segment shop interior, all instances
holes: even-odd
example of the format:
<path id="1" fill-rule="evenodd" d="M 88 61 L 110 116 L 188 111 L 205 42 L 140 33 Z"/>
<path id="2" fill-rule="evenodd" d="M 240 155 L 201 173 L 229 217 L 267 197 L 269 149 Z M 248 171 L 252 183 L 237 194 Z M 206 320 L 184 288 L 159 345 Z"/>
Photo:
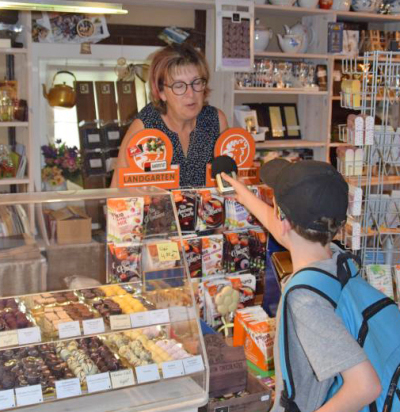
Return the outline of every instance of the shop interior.
<path id="1" fill-rule="evenodd" d="M 273 347 L 282 281 L 294 273 L 289 251 L 278 244 L 256 218 L 232 196 L 219 193 L 209 167 L 205 187 L 180 187 L 169 156 L 158 159 L 175 182 L 161 185 L 137 176 L 158 172 L 131 165 L 125 171 L 115 169 L 121 142 L 138 113 L 150 102 L 149 68 L 153 54 L 168 44 L 186 42 L 202 51 L 210 68 L 208 103 L 225 112 L 230 132 L 225 137 L 237 136 L 244 141 L 246 156 L 230 154 L 238 165 L 238 173 L 257 197 L 269 202 L 271 191 L 260 182 L 259 168 L 278 156 L 294 162 L 312 159 L 331 163 L 349 183 L 349 204 L 347 222 L 334 241 L 362 260 L 362 277 L 400 305 L 400 1 L 363 0 L 125 0 L 121 5 L 111 0 L 98 11 L 99 3 L 68 1 L 26 2 L 8 9 L 0 7 L 0 410 L 65 411 L 75 408 L 85 411 L 267 412 L 273 404 L 275 383 Z M 119 188 L 110 188 L 114 172 L 119 174 Z"/>

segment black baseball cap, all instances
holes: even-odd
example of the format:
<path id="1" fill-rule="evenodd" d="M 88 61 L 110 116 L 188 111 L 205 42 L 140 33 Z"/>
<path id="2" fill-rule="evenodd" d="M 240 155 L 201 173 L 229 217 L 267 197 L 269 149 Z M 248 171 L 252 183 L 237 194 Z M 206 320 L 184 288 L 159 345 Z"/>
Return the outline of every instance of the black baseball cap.
<path id="1" fill-rule="evenodd" d="M 291 163 L 283 159 L 275 159 L 261 166 L 260 175 L 262 181 L 273 189 L 276 202 L 289 220 L 305 229 L 310 229 L 322 232 L 329 232 L 328 224 L 321 221 L 321 218 L 334 218 L 338 224 L 345 223 L 348 205 L 348 185 L 341 174 L 330 164 L 323 162 L 311 160 L 307 160 Z"/>

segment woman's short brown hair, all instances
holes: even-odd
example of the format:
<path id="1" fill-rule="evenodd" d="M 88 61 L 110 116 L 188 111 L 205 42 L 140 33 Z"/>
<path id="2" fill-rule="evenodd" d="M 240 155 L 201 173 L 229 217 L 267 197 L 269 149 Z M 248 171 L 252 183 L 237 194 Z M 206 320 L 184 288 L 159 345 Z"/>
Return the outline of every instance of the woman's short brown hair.
<path id="1" fill-rule="evenodd" d="M 210 92 L 208 85 L 209 77 L 209 67 L 203 54 L 199 52 L 193 47 L 187 44 L 175 45 L 168 46 L 155 53 L 152 60 L 149 73 L 151 96 L 151 101 L 156 109 L 165 114 L 167 109 L 166 104 L 160 97 L 160 92 L 163 90 L 165 82 L 172 77 L 177 68 L 181 68 L 189 65 L 193 65 L 198 69 L 200 77 L 205 79 L 207 83 L 204 93 L 204 98 L 206 99 Z"/>

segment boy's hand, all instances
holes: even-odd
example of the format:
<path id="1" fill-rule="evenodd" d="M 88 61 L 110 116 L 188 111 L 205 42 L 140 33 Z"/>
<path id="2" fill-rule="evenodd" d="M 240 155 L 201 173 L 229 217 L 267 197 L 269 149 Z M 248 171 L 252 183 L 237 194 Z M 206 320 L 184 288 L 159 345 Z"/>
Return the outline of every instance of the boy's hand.
<path id="1" fill-rule="evenodd" d="M 248 201 L 249 194 L 253 195 L 245 185 L 237 180 L 234 179 L 230 176 L 223 172 L 222 172 L 220 176 L 232 186 L 236 193 L 236 200 L 240 203 L 245 204 L 246 202 L 246 198 Z"/>

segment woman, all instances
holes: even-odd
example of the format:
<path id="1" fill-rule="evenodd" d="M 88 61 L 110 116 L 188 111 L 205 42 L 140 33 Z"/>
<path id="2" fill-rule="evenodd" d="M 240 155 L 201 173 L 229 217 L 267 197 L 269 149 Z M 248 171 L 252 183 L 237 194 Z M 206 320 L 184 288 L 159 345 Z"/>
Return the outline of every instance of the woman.
<path id="1" fill-rule="evenodd" d="M 127 167 L 126 154 L 126 148 L 132 136 L 144 129 L 149 128 L 159 129 L 167 135 L 172 143 L 174 152 L 171 164 L 180 164 L 180 186 L 205 186 L 206 164 L 212 161 L 215 142 L 219 136 L 227 127 L 227 121 L 223 112 L 207 104 L 206 99 L 211 91 L 208 86 L 209 76 L 209 69 L 204 56 L 188 45 L 174 45 L 166 47 L 155 54 L 151 64 L 149 77 L 151 92 L 151 103 L 144 107 L 127 131 L 120 148 L 116 168 Z M 113 178 L 112 187 L 118 187 L 118 174 L 116 170 Z"/>

